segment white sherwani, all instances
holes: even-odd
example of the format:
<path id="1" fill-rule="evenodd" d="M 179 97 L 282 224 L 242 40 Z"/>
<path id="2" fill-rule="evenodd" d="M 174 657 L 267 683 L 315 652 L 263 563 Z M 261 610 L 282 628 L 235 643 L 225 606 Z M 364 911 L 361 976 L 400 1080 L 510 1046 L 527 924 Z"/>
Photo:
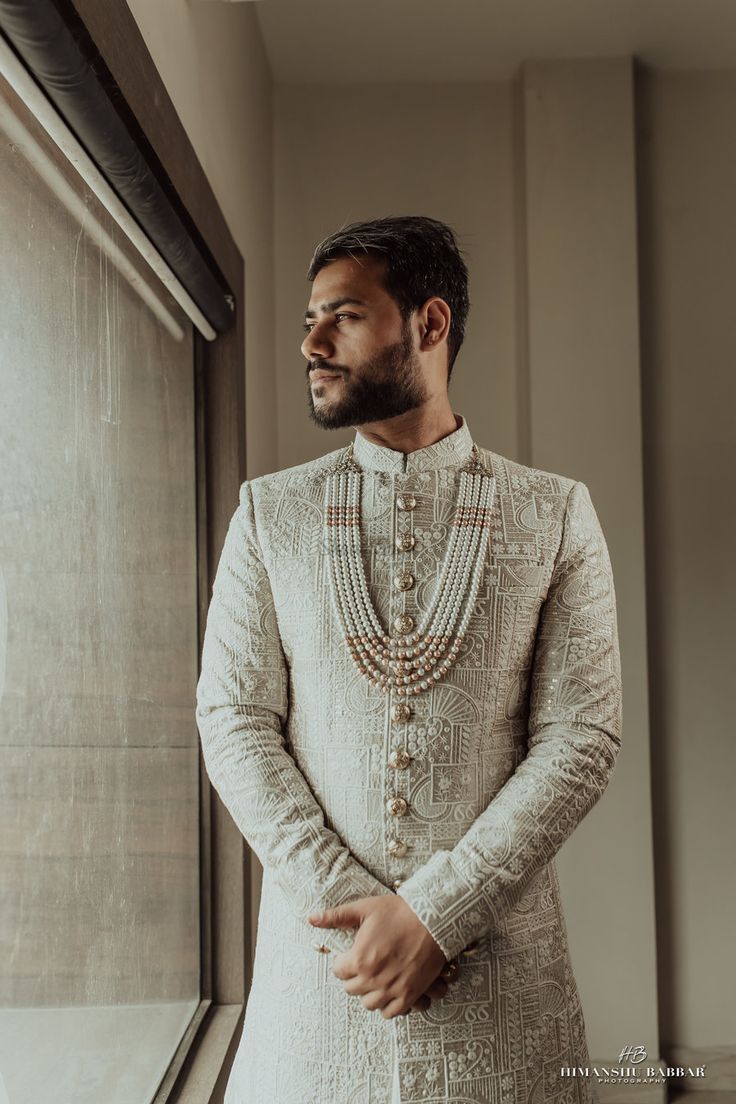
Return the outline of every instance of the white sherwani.
<path id="1" fill-rule="evenodd" d="M 620 745 L 621 687 L 614 588 L 606 543 L 585 483 L 513 462 L 487 449 L 479 450 L 494 477 L 490 539 L 476 604 L 458 660 L 441 681 L 409 700 L 384 693 L 358 673 L 342 636 L 332 594 L 324 520 L 324 479 L 344 450 L 243 483 L 214 581 L 197 692 L 197 719 L 208 776 L 264 868 L 253 982 L 242 1036 L 225 1097 L 226 1104 L 461 1104 L 589 1104 L 598 1098 L 588 1079 L 561 1076 L 561 1068 L 589 1065 L 583 1014 L 570 960 L 554 855 L 605 790 Z M 386 632 L 402 611 L 419 621 L 431 601 L 455 509 L 458 468 L 468 459 L 473 438 L 460 416 L 458 430 L 433 445 L 405 454 L 371 443 L 357 431 L 353 454 L 362 471 L 362 550 L 370 597 Z M 403 896 L 460 973 L 446 995 L 426 1010 L 387 1020 L 347 994 L 315 942 L 346 950 L 355 933 L 313 929 L 306 915 L 360 897 L 395 892 Z M 408 700 L 412 716 L 403 722 L 392 719 L 397 700 Z M 416 583 L 401 591 L 394 576 L 408 568 Z M 408 751 L 408 766 L 388 765 L 396 748 Z M 415 508 L 398 510 L 397 495 L 412 491 Z M 388 809 L 395 795 L 408 803 L 401 817 Z M 414 547 L 400 552 L 395 538 L 408 531 Z"/>

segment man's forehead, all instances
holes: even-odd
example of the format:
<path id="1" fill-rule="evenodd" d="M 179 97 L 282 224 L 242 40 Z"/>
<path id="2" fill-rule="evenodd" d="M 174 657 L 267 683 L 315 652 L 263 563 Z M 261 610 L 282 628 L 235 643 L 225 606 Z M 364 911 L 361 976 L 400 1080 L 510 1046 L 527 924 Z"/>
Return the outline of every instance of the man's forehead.
<path id="1" fill-rule="evenodd" d="M 313 282 L 309 306 L 309 312 L 333 310 L 337 301 L 344 303 L 351 301 L 357 305 L 366 305 L 384 298 L 387 294 L 382 282 L 383 266 L 381 259 L 369 255 L 357 258 L 351 257 L 339 258 L 329 263 L 317 273 Z"/>

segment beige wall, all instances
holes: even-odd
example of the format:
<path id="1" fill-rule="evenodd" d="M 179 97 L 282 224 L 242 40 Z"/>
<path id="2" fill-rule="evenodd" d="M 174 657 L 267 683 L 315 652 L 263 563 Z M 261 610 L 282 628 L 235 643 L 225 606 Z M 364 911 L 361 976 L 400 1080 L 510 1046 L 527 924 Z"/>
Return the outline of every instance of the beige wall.
<path id="1" fill-rule="evenodd" d="M 194 147 L 245 262 L 246 424 L 247 475 L 250 479 L 278 467 L 276 424 L 276 384 L 274 372 L 273 169 L 273 84 L 253 4 L 189 3 L 185 0 L 127 0 L 179 116 Z M 260 864 L 252 856 L 251 953 L 254 949 L 261 880 Z"/>
<path id="2" fill-rule="evenodd" d="M 128 0 L 129 6 L 207 176 L 245 262 L 246 319 L 246 417 L 248 477 L 254 477 L 277 467 L 275 415 L 273 276 L 273 233 L 272 80 L 253 5 L 190 2 L 183 0 Z"/>
<path id="3" fill-rule="evenodd" d="M 424 213 L 448 221 L 456 228 L 471 271 L 471 309 L 464 348 L 453 372 L 450 391 L 455 409 L 467 415 L 472 431 L 483 441 L 494 441 L 498 451 L 512 454 L 517 450 L 513 261 L 513 189 L 511 158 L 511 89 L 504 84 L 496 85 L 325 88 L 279 87 L 276 98 L 276 334 L 280 468 L 341 446 L 352 438 L 352 431 L 324 431 L 308 420 L 305 362 L 299 350 L 302 339 L 301 321 L 311 288 L 304 275 L 315 244 L 328 233 L 348 221 L 389 214 Z"/>
<path id="4" fill-rule="evenodd" d="M 658 1058 L 653 867 L 650 789 L 640 391 L 633 80 L 630 59 L 528 63 L 519 78 L 524 111 L 519 121 L 523 154 L 517 177 L 525 196 L 525 248 L 519 257 L 525 268 L 526 362 L 517 368 L 527 376 L 529 460 L 536 467 L 575 475 L 588 485 L 610 549 L 616 590 L 624 692 L 623 746 L 609 790 L 561 851 L 558 862 L 574 962 L 578 969 L 593 1058 L 612 1062 L 630 1037 Z M 625 855 L 627 893 L 622 892 L 618 871 Z"/>
<path id="5" fill-rule="evenodd" d="M 644 442 L 652 696 L 652 726 L 661 1027 L 663 1043 L 677 1048 L 730 1047 L 730 1089 L 736 1089 L 736 951 L 736 818 L 733 786 L 736 775 L 736 740 L 728 696 L 733 676 L 735 606 L 733 577 L 736 374 L 736 313 L 733 306 L 736 283 L 736 137 L 736 72 L 645 75 L 639 81 L 643 390 L 646 430 Z"/>

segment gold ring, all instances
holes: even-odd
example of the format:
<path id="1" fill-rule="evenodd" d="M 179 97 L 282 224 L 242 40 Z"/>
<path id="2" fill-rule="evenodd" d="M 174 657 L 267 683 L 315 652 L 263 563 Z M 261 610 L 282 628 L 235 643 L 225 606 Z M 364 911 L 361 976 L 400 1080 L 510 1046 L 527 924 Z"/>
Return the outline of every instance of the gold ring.
<path id="1" fill-rule="evenodd" d="M 451 981 L 455 977 L 458 972 L 458 965 L 453 962 L 449 962 L 442 968 L 440 976 L 447 981 Z"/>

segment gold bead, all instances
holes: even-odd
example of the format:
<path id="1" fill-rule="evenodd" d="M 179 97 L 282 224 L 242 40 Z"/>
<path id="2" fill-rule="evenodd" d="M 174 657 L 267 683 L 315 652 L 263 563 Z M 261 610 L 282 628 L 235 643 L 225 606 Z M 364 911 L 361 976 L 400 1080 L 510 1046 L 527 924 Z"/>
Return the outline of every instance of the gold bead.
<path id="1" fill-rule="evenodd" d="M 388 799 L 386 803 L 386 807 L 389 813 L 393 816 L 405 816 L 408 810 L 408 804 L 405 799 L 399 796 L 395 796 Z"/>
<path id="2" fill-rule="evenodd" d="M 394 627 L 396 631 L 402 634 L 407 634 L 413 630 L 415 623 L 413 617 L 406 613 L 402 613 L 395 618 L 394 623 Z"/>
<path id="3" fill-rule="evenodd" d="M 402 572 L 394 577 L 394 584 L 397 589 L 401 591 L 405 591 L 410 589 L 414 586 L 415 580 L 413 575 L 409 572 Z"/>
<path id="4" fill-rule="evenodd" d="M 390 766 L 395 769 L 402 770 L 407 769 L 411 761 L 411 757 L 404 747 L 394 749 L 388 760 Z"/>
<path id="5" fill-rule="evenodd" d="M 399 723 L 404 723 L 408 721 L 412 715 L 412 711 L 408 704 L 403 702 L 399 702 L 392 708 L 392 721 Z"/>

